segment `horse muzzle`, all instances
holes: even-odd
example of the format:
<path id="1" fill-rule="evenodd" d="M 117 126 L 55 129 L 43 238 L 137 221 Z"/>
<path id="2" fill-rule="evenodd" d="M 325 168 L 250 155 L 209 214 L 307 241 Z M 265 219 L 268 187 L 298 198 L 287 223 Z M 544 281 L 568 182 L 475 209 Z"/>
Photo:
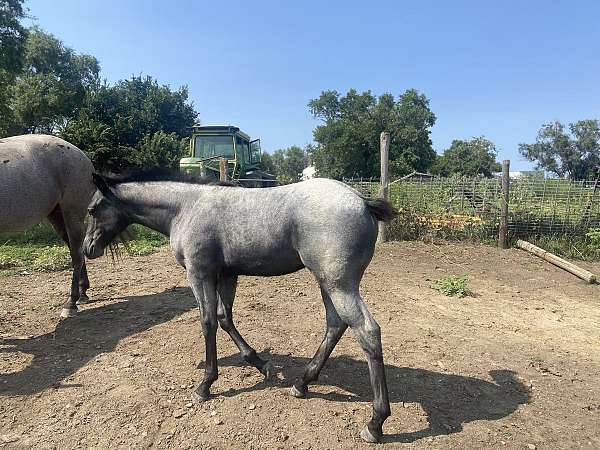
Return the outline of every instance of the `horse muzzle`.
<path id="1" fill-rule="evenodd" d="M 104 251 L 102 246 L 98 245 L 97 241 L 90 241 L 86 238 L 84 242 L 83 248 L 83 252 L 85 256 L 89 259 L 94 259 L 99 257 L 103 255 Z"/>

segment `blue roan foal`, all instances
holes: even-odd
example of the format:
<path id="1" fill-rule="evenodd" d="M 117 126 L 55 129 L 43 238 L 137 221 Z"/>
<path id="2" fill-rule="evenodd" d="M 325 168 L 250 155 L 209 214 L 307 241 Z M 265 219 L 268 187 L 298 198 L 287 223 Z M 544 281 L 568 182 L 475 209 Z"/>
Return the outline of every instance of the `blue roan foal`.
<path id="1" fill-rule="evenodd" d="M 392 219 L 396 211 L 384 200 L 367 200 L 342 183 L 326 179 L 317 179 L 280 187 L 255 189 L 209 184 L 177 176 L 153 173 L 141 173 L 135 176 L 114 179 L 94 174 L 94 183 L 98 189 L 89 207 L 90 219 L 84 244 L 85 255 L 89 258 L 96 258 L 102 255 L 111 242 L 132 223 L 142 224 L 169 236 L 171 248 L 178 263 L 186 269 L 188 279 L 199 306 L 206 349 L 206 364 L 204 378 L 193 394 L 194 400 L 200 402 L 209 398 L 209 389 L 218 376 L 216 342 L 217 322 L 230 335 L 247 362 L 267 376 L 272 369 L 241 336 L 231 318 L 238 275 L 269 276 L 288 274 L 306 267 L 313 273 L 320 286 L 326 311 L 327 330 L 321 345 L 307 366 L 304 375 L 291 387 L 295 397 L 306 397 L 309 383 L 316 380 L 327 359 L 349 325 L 367 357 L 374 398 L 372 418 L 360 434 L 368 443 L 381 440 L 383 423 L 390 414 L 379 327 L 359 295 L 359 285 L 364 272 L 373 255 L 379 221 Z"/>

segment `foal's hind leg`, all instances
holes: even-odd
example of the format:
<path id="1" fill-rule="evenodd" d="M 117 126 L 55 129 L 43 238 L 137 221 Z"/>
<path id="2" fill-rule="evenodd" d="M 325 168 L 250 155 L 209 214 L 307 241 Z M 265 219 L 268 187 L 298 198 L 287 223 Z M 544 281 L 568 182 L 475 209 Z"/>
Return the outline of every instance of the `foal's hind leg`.
<path id="1" fill-rule="evenodd" d="M 308 390 L 308 384 L 316 381 L 323 367 L 339 340 L 347 329 L 347 325 L 341 319 L 335 309 L 328 293 L 321 287 L 321 292 L 326 311 L 326 320 L 327 326 L 326 333 L 319 348 L 312 359 L 307 365 L 303 376 L 292 386 L 291 391 L 294 396 L 301 398 L 306 397 Z"/>
<path id="2" fill-rule="evenodd" d="M 267 378 L 271 376 L 273 371 L 272 364 L 261 359 L 256 352 L 243 338 L 233 323 L 232 310 L 237 284 L 237 277 L 221 277 L 218 282 L 217 287 L 219 298 L 217 313 L 217 318 L 222 329 L 227 332 L 248 363 L 255 367 Z"/>
<path id="3" fill-rule="evenodd" d="M 382 426 L 384 422 L 391 414 L 383 358 L 380 333 L 380 327 L 369 312 L 358 291 L 358 286 L 353 287 L 338 287 L 328 290 L 334 307 L 343 322 L 349 325 L 362 348 L 367 358 L 373 395 L 373 415 L 366 427 L 361 432 L 361 437 L 368 442 L 378 442 L 383 436 Z"/>

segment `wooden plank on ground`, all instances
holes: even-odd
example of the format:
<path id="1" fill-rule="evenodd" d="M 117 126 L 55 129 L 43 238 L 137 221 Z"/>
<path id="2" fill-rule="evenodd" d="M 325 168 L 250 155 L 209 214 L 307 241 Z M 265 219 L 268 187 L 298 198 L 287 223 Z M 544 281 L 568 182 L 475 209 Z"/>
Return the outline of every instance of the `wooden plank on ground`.
<path id="1" fill-rule="evenodd" d="M 584 269 L 549 252 L 526 241 L 518 240 L 516 244 L 517 247 L 535 255 L 573 274 L 589 283 L 595 283 L 597 279 L 594 274 Z"/>

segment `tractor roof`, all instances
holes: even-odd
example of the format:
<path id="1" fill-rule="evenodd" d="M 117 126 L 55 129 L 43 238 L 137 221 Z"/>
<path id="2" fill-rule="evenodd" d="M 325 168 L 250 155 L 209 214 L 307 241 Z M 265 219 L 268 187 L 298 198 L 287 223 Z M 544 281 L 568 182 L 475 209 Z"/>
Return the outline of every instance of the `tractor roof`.
<path id="1" fill-rule="evenodd" d="M 250 140 L 250 138 L 247 134 L 243 132 L 237 127 L 230 125 L 205 125 L 195 124 L 192 128 L 194 133 L 208 133 L 223 134 L 227 133 L 238 134 L 245 139 Z"/>

